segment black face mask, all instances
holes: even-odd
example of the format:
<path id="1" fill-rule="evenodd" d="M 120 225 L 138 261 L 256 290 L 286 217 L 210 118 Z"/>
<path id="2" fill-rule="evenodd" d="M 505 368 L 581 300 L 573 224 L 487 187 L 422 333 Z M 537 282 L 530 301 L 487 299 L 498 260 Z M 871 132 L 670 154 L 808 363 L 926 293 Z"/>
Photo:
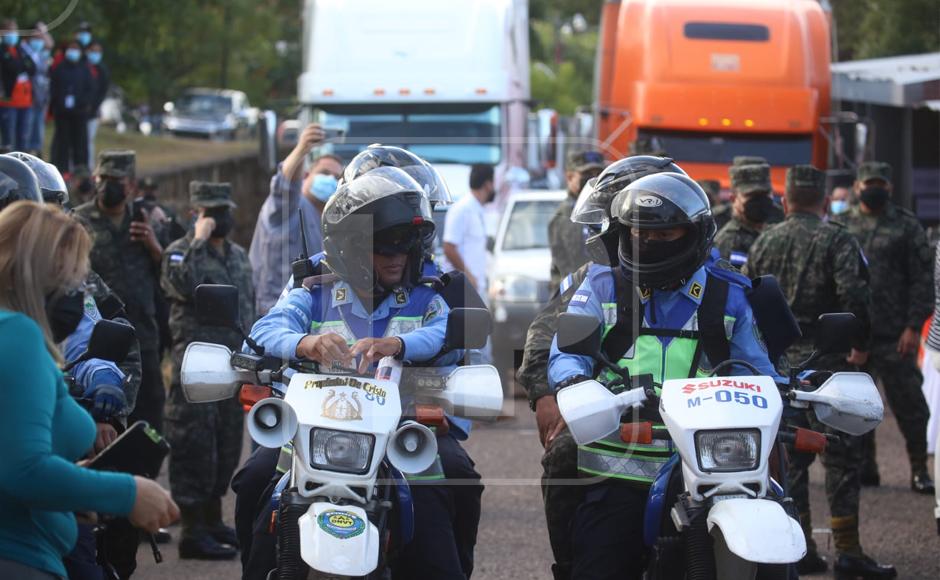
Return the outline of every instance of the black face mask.
<path id="1" fill-rule="evenodd" d="M 743 205 L 744 216 L 747 220 L 753 223 L 763 224 L 768 220 L 774 207 L 772 199 L 767 195 L 760 195 L 749 198 Z"/>
<path id="2" fill-rule="evenodd" d="M 871 187 L 867 187 L 860 192 L 859 197 L 864 204 L 871 209 L 876 211 L 882 209 L 886 204 L 890 197 L 890 192 L 886 189 L 882 187 L 873 186 Z"/>
<path id="3" fill-rule="evenodd" d="M 53 337 L 54 342 L 60 343 L 70 336 L 77 328 L 84 314 L 84 292 L 75 289 L 52 300 L 47 300 L 46 311 Z"/>
<path id="4" fill-rule="evenodd" d="M 97 193 L 103 206 L 107 208 L 113 208 L 118 206 L 127 199 L 124 184 L 115 180 L 107 179 L 97 183 Z"/>
<path id="5" fill-rule="evenodd" d="M 231 212 L 228 208 L 214 208 L 211 210 L 206 211 L 205 215 L 211 218 L 215 221 L 215 225 L 211 237 L 216 238 L 224 238 L 230 233 L 234 226 L 234 218 Z"/>
<path id="6" fill-rule="evenodd" d="M 493 187 L 488 194 L 484 203 L 486 204 L 490 203 L 494 201 L 496 195 L 496 191 L 495 187 Z"/>
<path id="7" fill-rule="evenodd" d="M 649 265 L 658 264 L 676 256 L 687 247 L 687 235 L 672 241 L 635 240 L 631 237 L 624 236 L 621 241 L 620 253 L 624 256 L 636 256 L 634 260 L 638 265 Z"/>

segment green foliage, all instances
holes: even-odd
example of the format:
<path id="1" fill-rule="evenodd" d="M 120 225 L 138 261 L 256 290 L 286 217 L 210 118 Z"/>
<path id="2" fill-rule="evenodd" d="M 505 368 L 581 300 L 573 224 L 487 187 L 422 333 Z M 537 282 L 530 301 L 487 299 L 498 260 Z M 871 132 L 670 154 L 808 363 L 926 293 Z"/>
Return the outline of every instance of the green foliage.
<path id="1" fill-rule="evenodd" d="M 98 0 L 97 2 L 79 1 L 75 10 L 60 26 L 50 32 L 58 43 L 70 39 L 81 21 L 86 20 L 91 23 L 94 34 L 104 45 L 106 64 L 111 68 L 113 78 L 124 90 L 130 103 L 148 103 L 155 107 L 174 97 L 184 88 L 195 86 L 235 88 L 245 91 L 253 104 L 263 104 L 269 99 L 293 95 L 300 64 L 299 40 L 301 35 L 298 2 L 291 0 L 201 0 L 197 2 L 173 0 Z M 72 3 L 68 0 L 37 2 L 33 0 L 1 0 L 0 15 L 15 14 L 21 27 L 31 26 L 36 19 L 51 22 Z M 287 41 L 289 50 L 283 57 L 275 49 L 278 40 Z"/>
<path id="2" fill-rule="evenodd" d="M 935 0 L 832 0 L 837 27 L 840 60 L 851 60 L 940 51 L 940 4 Z"/>
<path id="3" fill-rule="evenodd" d="M 592 101 L 594 61 L 598 39 L 596 28 L 589 28 L 586 32 L 567 35 L 561 34 L 558 30 L 555 23 L 542 20 L 532 20 L 530 28 L 530 52 L 533 63 L 530 74 L 532 97 L 540 107 L 552 108 L 567 116 L 573 113 L 577 107 L 590 105 Z"/>

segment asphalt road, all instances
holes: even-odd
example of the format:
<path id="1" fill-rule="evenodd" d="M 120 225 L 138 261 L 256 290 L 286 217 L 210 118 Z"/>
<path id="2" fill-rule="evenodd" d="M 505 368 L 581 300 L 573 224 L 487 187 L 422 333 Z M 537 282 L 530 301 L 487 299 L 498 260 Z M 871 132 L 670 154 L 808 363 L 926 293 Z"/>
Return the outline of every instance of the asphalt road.
<path id="1" fill-rule="evenodd" d="M 485 480 L 486 488 L 483 498 L 483 513 L 476 552 L 475 580 L 550 579 L 551 554 L 544 522 L 539 484 L 541 447 L 538 442 L 533 415 L 522 400 L 506 405 L 510 416 L 494 424 L 477 425 L 467 446 Z M 933 497 L 916 495 L 909 490 L 909 469 L 902 439 L 892 416 L 878 430 L 878 455 L 882 480 L 881 488 L 864 488 L 862 496 L 862 543 L 867 552 L 882 561 L 896 564 L 900 578 L 920 580 L 940 579 L 940 544 L 933 518 Z M 238 561 L 222 563 L 178 560 L 175 544 L 163 546 L 165 562 L 156 566 L 145 544 L 138 553 L 139 571 L 134 577 L 143 580 L 182 578 L 189 580 L 216 580 L 241 578 Z M 832 558 L 833 551 L 828 530 L 828 513 L 823 486 L 824 473 L 817 460 L 811 473 L 815 537 L 823 554 Z M 226 517 L 231 521 L 233 500 L 230 493 L 226 498 Z M 178 528 L 173 528 L 174 536 L 178 536 Z"/>

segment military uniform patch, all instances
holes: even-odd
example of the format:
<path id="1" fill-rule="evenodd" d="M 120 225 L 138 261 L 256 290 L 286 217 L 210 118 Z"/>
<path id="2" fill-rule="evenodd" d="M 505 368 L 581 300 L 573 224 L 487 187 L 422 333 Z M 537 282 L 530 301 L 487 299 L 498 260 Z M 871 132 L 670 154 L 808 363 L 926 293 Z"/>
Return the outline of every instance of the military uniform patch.
<path id="1" fill-rule="evenodd" d="M 699 282 L 693 282 L 689 289 L 689 295 L 695 299 L 699 299 L 702 297 L 703 287 Z"/>

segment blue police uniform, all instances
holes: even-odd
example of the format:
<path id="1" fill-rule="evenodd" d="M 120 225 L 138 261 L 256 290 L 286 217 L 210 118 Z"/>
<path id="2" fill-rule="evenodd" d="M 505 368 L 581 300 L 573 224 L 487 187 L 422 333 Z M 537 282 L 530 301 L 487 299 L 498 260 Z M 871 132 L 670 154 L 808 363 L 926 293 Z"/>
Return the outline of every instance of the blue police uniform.
<path id="1" fill-rule="evenodd" d="M 77 364 L 71 369 L 70 373 L 89 397 L 92 393 L 95 386 L 107 384 L 122 387 L 125 375 L 120 371 L 115 363 L 98 359 L 91 359 Z M 67 362 L 75 360 L 86 351 L 95 324 L 102 318 L 92 297 L 86 296 L 83 316 L 76 329 L 64 342 L 63 355 Z"/>
<path id="2" fill-rule="evenodd" d="M 449 306 L 432 288 L 423 285 L 393 290 L 370 314 L 346 281 L 338 280 L 311 287 L 290 289 L 267 314 L 253 326 L 251 336 L 272 356 L 295 359 L 297 345 L 308 334 L 337 333 L 350 344 L 361 338 L 395 336 L 401 338 L 404 346 L 402 357 L 405 362 L 422 362 L 437 357 L 444 343 Z M 479 520 L 482 485 L 469 483 L 481 479 L 469 457 L 459 444 L 458 439 L 466 439 L 470 423 L 451 418 L 451 430 L 438 438 L 440 474 L 411 481 L 415 521 L 414 539 L 405 548 L 394 571 L 395 578 L 468 578 L 472 570 L 473 552 Z M 263 578 L 276 564 L 274 549 L 275 538 L 267 532 L 268 519 L 264 509 L 273 486 L 279 451 L 258 448 L 234 478 L 232 486 L 236 493 L 236 526 L 242 546 L 243 579 Z M 435 366 L 455 364 L 461 353 L 450 353 L 434 362 Z M 442 478 L 467 480 L 467 485 L 451 486 L 434 485 Z M 311 258 L 316 265 L 322 254 Z"/>
<path id="3" fill-rule="evenodd" d="M 603 479 L 586 487 L 584 501 L 577 509 L 572 525 L 573 579 L 607 579 L 642 578 L 647 553 L 643 541 L 643 518 L 650 484 L 662 466 L 675 451 L 670 441 L 654 440 L 651 445 L 629 445 L 614 437 L 578 448 L 578 472 Z M 676 290 L 637 290 L 644 315 L 633 343 L 615 364 L 629 369 L 632 376 L 651 374 L 657 387 L 667 379 L 708 375 L 713 365 L 698 345 L 700 310 L 710 283 L 717 287 L 727 282 L 722 323 L 731 358 L 749 361 L 762 373 L 781 380 L 770 362 L 745 294 L 750 283 L 747 278 L 716 266 L 713 257 Z M 567 312 L 595 317 L 603 326 L 605 336 L 616 324 L 618 315 L 615 274 L 612 268 L 594 265 L 570 301 Z M 557 338 L 553 341 L 549 364 L 549 386 L 554 389 L 562 382 L 578 375 L 595 376 L 595 361 L 589 357 L 566 354 L 558 351 Z M 613 377 L 606 369 L 597 378 L 603 382 Z M 750 374 L 747 370 L 734 367 L 734 371 Z M 654 423 L 654 429 L 666 429 L 663 425 Z"/>

